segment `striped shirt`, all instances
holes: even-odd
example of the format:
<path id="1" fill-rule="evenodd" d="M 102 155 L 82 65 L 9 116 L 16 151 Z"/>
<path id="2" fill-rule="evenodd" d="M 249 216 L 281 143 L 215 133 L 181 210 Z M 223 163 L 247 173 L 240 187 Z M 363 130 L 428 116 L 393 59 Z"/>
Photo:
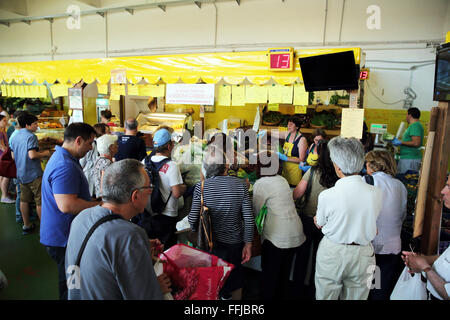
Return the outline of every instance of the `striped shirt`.
<path id="1" fill-rule="evenodd" d="M 206 179 L 204 185 L 204 205 L 209 208 L 211 214 L 214 239 L 220 242 L 228 244 L 248 243 L 252 242 L 254 226 L 254 218 L 248 190 L 244 180 L 231 176 L 217 176 Z M 188 219 L 192 230 L 196 231 L 198 226 L 200 208 L 201 204 L 201 183 L 197 183 L 194 191 L 191 210 L 189 214 Z"/>

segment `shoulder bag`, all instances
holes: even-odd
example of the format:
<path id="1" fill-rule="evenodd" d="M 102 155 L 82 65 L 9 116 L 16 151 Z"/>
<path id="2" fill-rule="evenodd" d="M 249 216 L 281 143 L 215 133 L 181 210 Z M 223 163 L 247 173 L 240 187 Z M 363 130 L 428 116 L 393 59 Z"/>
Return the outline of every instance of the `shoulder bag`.
<path id="1" fill-rule="evenodd" d="M 211 216 L 209 209 L 204 205 L 204 180 L 201 183 L 201 205 L 199 217 L 199 224 L 197 230 L 198 230 L 197 241 L 197 245 L 199 249 L 206 251 L 211 252 L 213 248 L 213 234 Z"/>

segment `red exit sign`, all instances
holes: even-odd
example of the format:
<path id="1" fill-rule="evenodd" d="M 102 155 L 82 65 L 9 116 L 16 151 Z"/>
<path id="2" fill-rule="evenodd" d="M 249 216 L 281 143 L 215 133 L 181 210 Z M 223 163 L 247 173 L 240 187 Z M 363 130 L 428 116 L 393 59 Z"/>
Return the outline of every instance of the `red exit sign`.
<path id="1" fill-rule="evenodd" d="M 362 69 L 360 72 L 360 80 L 367 80 L 369 77 L 369 70 L 367 69 Z"/>
<path id="2" fill-rule="evenodd" d="M 276 48 L 272 49 L 269 49 L 269 70 L 272 71 L 292 71 L 293 69 L 293 49 L 291 48 Z"/>

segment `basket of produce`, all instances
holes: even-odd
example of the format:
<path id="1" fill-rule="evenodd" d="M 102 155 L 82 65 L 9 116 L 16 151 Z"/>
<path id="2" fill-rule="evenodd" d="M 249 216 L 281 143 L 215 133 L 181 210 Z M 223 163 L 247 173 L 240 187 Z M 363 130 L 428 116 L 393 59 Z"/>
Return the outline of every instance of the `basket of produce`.
<path id="1" fill-rule="evenodd" d="M 322 112 L 315 113 L 311 120 L 310 124 L 311 128 L 319 128 L 334 129 L 336 125 L 337 125 L 339 121 L 336 116 L 333 112 L 326 111 L 322 111 Z"/>
<path id="2" fill-rule="evenodd" d="M 273 111 L 269 111 L 265 113 L 264 112 L 262 121 L 263 125 L 265 125 L 274 126 L 280 124 L 280 123 L 283 119 L 283 114 L 279 113 L 281 112 Z"/>

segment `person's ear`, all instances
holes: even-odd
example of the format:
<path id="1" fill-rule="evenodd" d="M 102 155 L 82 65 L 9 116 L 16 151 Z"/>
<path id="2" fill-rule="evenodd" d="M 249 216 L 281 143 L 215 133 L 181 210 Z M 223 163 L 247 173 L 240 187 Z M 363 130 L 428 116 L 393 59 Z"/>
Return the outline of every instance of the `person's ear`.
<path id="1" fill-rule="evenodd" d="M 133 191 L 131 195 L 131 203 L 134 203 L 138 198 L 138 196 L 139 190 L 137 189 Z"/>
<path id="2" fill-rule="evenodd" d="M 83 143 L 83 140 L 81 136 L 77 136 L 75 140 L 76 145 L 79 146 Z"/>

